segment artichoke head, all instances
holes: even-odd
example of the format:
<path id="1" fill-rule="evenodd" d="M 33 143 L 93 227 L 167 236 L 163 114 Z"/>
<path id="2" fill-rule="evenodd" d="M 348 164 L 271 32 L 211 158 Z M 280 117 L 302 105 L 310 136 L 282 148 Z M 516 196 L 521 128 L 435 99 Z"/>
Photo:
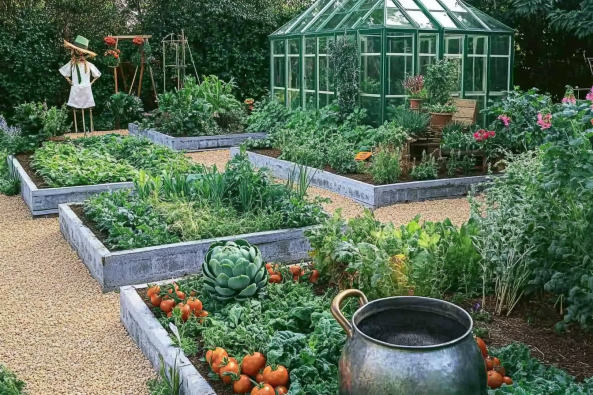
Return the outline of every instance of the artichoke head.
<path id="1" fill-rule="evenodd" d="M 211 245 L 207 253 L 203 266 L 204 288 L 211 296 L 220 301 L 236 300 L 241 301 L 256 295 L 267 285 L 269 276 L 259 249 L 244 240 L 220 242 Z"/>

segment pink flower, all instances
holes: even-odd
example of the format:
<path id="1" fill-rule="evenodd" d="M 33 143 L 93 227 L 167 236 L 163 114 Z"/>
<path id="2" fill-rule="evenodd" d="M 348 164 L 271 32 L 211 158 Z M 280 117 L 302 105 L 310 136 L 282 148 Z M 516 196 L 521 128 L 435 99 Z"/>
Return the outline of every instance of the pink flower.
<path id="1" fill-rule="evenodd" d="M 493 137 L 495 136 L 495 132 L 493 131 L 487 131 L 483 129 L 481 129 L 479 130 L 473 134 L 474 139 L 477 141 L 484 141 L 488 139 L 489 137 Z"/>
<path id="2" fill-rule="evenodd" d="M 502 121 L 507 128 L 508 128 L 511 121 L 511 118 L 509 117 L 505 114 L 501 115 L 499 115 L 498 119 Z"/>
<path id="3" fill-rule="evenodd" d="M 593 87 L 592 87 L 590 92 L 586 95 L 586 100 L 593 101 Z"/>
<path id="4" fill-rule="evenodd" d="M 493 137 L 497 134 L 493 131 L 488 131 L 490 132 L 487 132 L 489 137 Z"/>
<path id="5" fill-rule="evenodd" d="M 576 104 L 576 99 L 574 95 L 570 95 L 566 97 L 565 96 L 562 100 L 562 103 L 566 104 L 568 103 L 572 104 Z"/>
<path id="6" fill-rule="evenodd" d="M 538 115 L 538 119 L 537 124 L 543 129 L 549 129 L 552 125 L 552 121 L 551 123 L 552 118 L 552 114 L 549 113 L 544 116 L 539 111 Z"/>

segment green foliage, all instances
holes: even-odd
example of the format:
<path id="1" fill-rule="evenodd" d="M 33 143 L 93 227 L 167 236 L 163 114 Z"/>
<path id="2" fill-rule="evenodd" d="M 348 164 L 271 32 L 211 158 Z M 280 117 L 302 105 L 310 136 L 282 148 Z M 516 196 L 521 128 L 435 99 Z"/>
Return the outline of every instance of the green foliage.
<path id="1" fill-rule="evenodd" d="M 556 107 L 553 103 L 550 95 L 543 95 L 538 93 L 538 89 L 532 88 L 526 92 L 520 91 L 518 88 L 512 91 L 508 91 L 500 101 L 492 102 L 482 112 L 494 119 L 492 127 L 496 132 L 493 143 L 505 149 L 517 152 L 524 152 L 540 146 L 544 142 L 547 133 L 537 124 L 538 116 L 540 112 L 544 114 L 551 112 L 555 112 Z M 498 117 L 509 117 L 508 126 Z"/>
<path id="2" fill-rule="evenodd" d="M 0 364 L 0 394 L 5 395 L 26 395 L 25 388 L 26 384 L 21 380 L 11 371 L 4 365 Z"/>
<path id="3" fill-rule="evenodd" d="M 338 103 L 342 116 L 345 116 L 353 111 L 356 106 L 359 90 L 360 69 L 358 64 L 359 60 L 359 52 L 356 40 L 349 37 L 345 34 L 329 42 L 327 50 L 331 64 L 335 71 L 335 81 Z"/>
<path id="4" fill-rule="evenodd" d="M 475 159 L 473 155 L 461 155 L 460 151 L 451 150 L 450 155 L 447 159 L 446 164 L 446 171 L 448 177 L 454 177 L 457 173 L 458 170 L 461 170 L 464 175 L 469 175 L 474 172 L 475 166 Z"/>
<path id="5" fill-rule="evenodd" d="M 564 371 L 555 367 L 547 367 L 530 355 L 530 350 L 526 345 L 518 343 L 514 343 L 497 350 L 491 350 L 491 355 L 499 358 L 507 373 L 513 379 L 514 383 L 512 386 L 503 386 L 499 389 L 487 391 L 489 395 L 501 395 L 505 394 L 528 395 L 588 395 L 593 393 L 593 379 L 590 378 L 579 384 L 574 377 Z"/>
<path id="6" fill-rule="evenodd" d="M 48 108 L 45 103 L 32 103 L 23 103 L 15 108 L 15 114 L 13 118 L 14 123 L 20 128 L 22 136 L 27 138 L 36 139 L 40 141 L 48 137 L 62 135 L 69 131 L 72 125 L 68 121 L 67 107 L 64 105 L 59 109 L 54 107 Z"/>
<path id="7" fill-rule="evenodd" d="M 259 249 L 244 240 L 235 240 L 237 241 L 218 242 L 211 245 L 206 255 L 203 267 L 203 290 L 210 296 L 218 301 L 224 302 L 231 301 L 244 301 L 251 297 L 257 296 L 264 291 L 269 279 L 269 275 Z"/>
<path id="8" fill-rule="evenodd" d="M 104 192 L 89 199 L 84 205 L 84 213 L 86 218 L 91 221 L 97 229 L 107 234 L 105 243 L 111 250 L 124 250 L 178 242 L 180 241 L 176 235 L 169 232 L 166 225 L 151 204 L 136 197 L 127 190 L 119 190 L 111 192 Z"/>
<path id="9" fill-rule="evenodd" d="M 173 92 L 169 92 L 159 95 L 159 108 L 153 111 L 141 124 L 142 129 L 155 129 L 171 136 L 205 136 L 219 134 L 220 130 L 213 117 L 213 107 L 204 99 L 199 96 L 199 89 L 193 78 L 188 78 L 184 87 Z"/>
<path id="10" fill-rule="evenodd" d="M 44 136 L 61 136 L 70 131 L 72 123 L 68 122 L 68 115 L 66 105 L 62 105 L 60 109 L 53 107 L 50 108 L 45 112 L 43 122 L 43 127 L 42 131 Z"/>
<path id="11" fill-rule="evenodd" d="M 434 179 L 438 178 L 438 165 L 436 160 L 434 156 L 426 153 L 427 152 L 423 150 L 421 162 L 417 165 L 414 165 L 410 173 L 411 177 L 417 180 L 427 180 Z"/>
<path id="12" fill-rule="evenodd" d="M 478 150 L 479 148 L 472 133 L 469 131 L 467 126 L 457 122 L 451 122 L 443 128 L 441 142 L 441 149 L 460 150 Z"/>
<path id="13" fill-rule="evenodd" d="M 386 184 L 397 183 L 402 171 L 400 163 L 401 154 L 398 148 L 391 150 L 383 146 L 379 146 L 377 151 L 373 154 L 370 172 L 373 177 L 373 181 L 377 184 Z"/>
<path id="14" fill-rule="evenodd" d="M 395 120 L 390 122 L 386 122 L 374 131 L 375 130 L 370 130 L 369 137 L 371 140 L 370 149 L 375 145 L 386 145 L 398 148 L 402 148 L 410 139 L 410 135 L 408 131 L 409 130 Z"/>
<path id="15" fill-rule="evenodd" d="M 178 360 L 176 356 L 175 365 L 167 370 L 162 355 L 160 355 L 159 374 L 159 379 L 152 379 L 147 382 L 150 391 L 150 395 L 179 395 L 180 393 L 181 383 L 178 365 Z"/>
<path id="16" fill-rule="evenodd" d="M 345 221 L 341 217 L 339 212 L 325 222 L 321 226 L 306 233 L 312 247 L 315 267 L 320 271 L 322 280 L 340 288 L 359 288 L 371 299 L 400 295 L 414 294 L 440 297 L 446 292 L 463 292 L 467 294 L 474 293 L 480 289 L 481 257 L 473 245 L 472 238 L 478 231 L 476 224 L 471 221 L 459 228 L 452 225 L 449 220 L 439 223 L 426 222 L 421 225 L 418 218 L 404 226 L 396 227 L 391 223 L 383 224 L 376 220 L 371 212 L 366 209 L 363 216 Z"/>
<path id="17" fill-rule="evenodd" d="M 387 113 L 388 119 L 393 121 L 400 126 L 410 134 L 418 136 L 423 134 L 426 130 L 430 122 L 430 114 L 424 112 L 411 110 L 403 106 L 389 106 L 387 109 Z"/>
<path id="18" fill-rule="evenodd" d="M 127 163 L 123 163 L 112 157 L 104 154 L 102 152 L 84 148 L 79 148 L 71 143 L 62 143 L 46 142 L 43 147 L 37 150 L 32 158 L 31 165 L 38 175 L 42 177 L 50 188 L 85 185 L 93 185 L 105 183 L 131 181 L 136 173 L 135 169 Z"/>
<path id="19" fill-rule="evenodd" d="M 216 76 L 212 75 L 210 76 L 204 76 L 202 81 L 199 85 L 195 85 L 190 79 L 186 80 L 186 85 L 184 89 L 190 89 L 195 88 L 196 96 L 206 101 L 211 106 L 213 115 L 220 128 L 223 130 L 235 133 L 242 131 L 243 123 L 243 119 L 245 115 L 242 104 L 234 97 L 234 91 L 237 85 L 232 77 L 229 82 L 223 81 Z"/>
<path id="20" fill-rule="evenodd" d="M 251 133 L 256 133 L 265 132 L 273 134 L 279 128 L 283 126 L 290 116 L 290 113 L 286 106 L 275 99 L 265 98 L 263 101 L 255 103 L 253 111 L 247 120 L 247 127 L 246 132 Z"/>
<path id="21" fill-rule="evenodd" d="M 128 123 L 131 123 L 139 120 L 143 110 L 142 101 L 137 96 L 129 95 L 124 92 L 120 92 L 110 96 L 110 97 L 106 104 L 106 110 L 111 115 L 116 128 L 126 127 Z"/>
<path id="22" fill-rule="evenodd" d="M 450 106 L 452 99 L 451 92 L 457 90 L 458 78 L 458 67 L 457 60 L 446 59 L 442 59 L 428 67 L 425 79 L 425 85 L 430 105 L 435 107 L 430 109 L 431 112 L 455 112 L 450 109 L 443 106 Z"/>
<path id="23" fill-rule="evenodd" d="M 163 172 L 158 176 L 150 176 L 145 172 L 140 172 L 135 182 L 138 193 L 136 197 L 106 193 L 85 201 L 85 211 L 93 214 L 89 219 L 109 235 L 107 243 L 110 248 L 134 248 L 180 241 L 188 241 L 265 231 L 308 226 L 317 224 L 327 217 L 320 204 L 320 198 L 309 200 L 306 194 L 308 183 L 300 181 L 297 187 L 290 181 L 285 185 L 275 183 L 267 171 L 254 169 L 245 154 L 236 156 L 228 163 L 224 172 L 220 173 L 214 168 L 197 168 L 193 174 Z M 136 222 L 127 222 L 119 216 L 130 210 L 146 212 L 153 224 L 155 236 L 145 231 L 146 238 L 137 242 L 132 236 L 138 229 Z"/>

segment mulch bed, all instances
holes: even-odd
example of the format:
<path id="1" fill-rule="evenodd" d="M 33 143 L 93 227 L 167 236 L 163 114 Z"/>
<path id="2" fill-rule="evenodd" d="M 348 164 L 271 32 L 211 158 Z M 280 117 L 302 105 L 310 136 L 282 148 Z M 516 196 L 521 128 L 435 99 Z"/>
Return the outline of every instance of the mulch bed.
<path id="1" fill-rule="evenodd" d="M 50 188 L 45 182 L 43 178 L 37 175 L 35 170 L 31 166 L 31 162 L 33 153 L 25 153 L 21 154 L 14 155 L 19 162 L 25 171 L 36 186 L 37 188 L 42 189 Z"/>
<path id="2" fill-rule="evenodd" d="M 492 321 L 488 323 L 477 321 L 473 322 L 476 327 L 484 327 L 488 329 L 488 336 L 484 340 L 488 346 L 498 348 L 514 342 L 520 342 L 526 344 L 531 351 L 532 356 L 549 366 L 553 365 L 582 380 L 593 375 L 593 334 L 584 332 L 576 325 L 571 325 L 565 333 L 558 333 L 555 329 L 555 323 L 562 321 L 563 316 L 559 313 L 559 306 L 554 310 L 553 301 L 542 299 L 541 301 L 533 300 L 523 302 L 517 306 L 510 316 L 503 315 L 499 316 L 492 315 Z M 488 297 L 486 303 L 486 310 L 491 313 L 495 304 L 493 297 Z"/>
<path id="3" fill-rule="evenodd" d="M 342 174 L 338 173 L 329 166 L 327 166 L 322 170 L 351 179 L 369 184 L 374 186 L 387 185 L 385 184 L 375 183 L 371 174 L 369 173 L 354 173 Z M 476 176 L 482 176 L 488 174 L 482 171 L 476 171 L 469 175 L 461 174 L 457 174 L 453 177 L 447 177 L 444 166 L 440 166 L 439 173 L 439 179 L 458 178 Z M 277 159 L 282 153 L 282 151 L 275 149 L 254 149 L 250 151 L 252 152 Z M 419 181 L 407 176 L 410 169 L 406 172 L 403 173 L 398 182 L 408 182 Z M 367 169 L 371 166 L 369 162 L 364 162 Z"/>

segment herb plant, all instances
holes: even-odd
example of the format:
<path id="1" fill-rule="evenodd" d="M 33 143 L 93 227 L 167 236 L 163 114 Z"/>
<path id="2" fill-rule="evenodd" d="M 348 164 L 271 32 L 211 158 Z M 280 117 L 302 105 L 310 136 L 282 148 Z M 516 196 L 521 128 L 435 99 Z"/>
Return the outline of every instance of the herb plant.
<path id="1" fill-rule="evenodd" d="M 370 168 L 370 172 L 373 177 L 374 182 L 377 184 L 389 184 L 397 182 L 400 176 L 402 171 L 400 162 L 401 158 L 400 150 L 396 148 L 392 150 L 385 146 L 380 146 L 374 154 L 372 158 L 372 163 Z"/>
<path id="2" fill-rule="evenodd" d="M 423 150 L 421 162 L 418 165 L 414 165 L 410 173 L 411 177 L 417 180 L 427 180 L 434 179 L 438 178 L 438 165 L 436 160 L 433 155 L 429 155 Z"/>
<path id="3" fill-rule="evenodd" d="M 418 111 L 414 111 L 409 109 L 404 106 L 391 106 L 387 108 L 388 118 L 400 126 L 410 134 L 418 136 L 422 135 L 427 129 L 430 122 L 430 114 Z"/>

